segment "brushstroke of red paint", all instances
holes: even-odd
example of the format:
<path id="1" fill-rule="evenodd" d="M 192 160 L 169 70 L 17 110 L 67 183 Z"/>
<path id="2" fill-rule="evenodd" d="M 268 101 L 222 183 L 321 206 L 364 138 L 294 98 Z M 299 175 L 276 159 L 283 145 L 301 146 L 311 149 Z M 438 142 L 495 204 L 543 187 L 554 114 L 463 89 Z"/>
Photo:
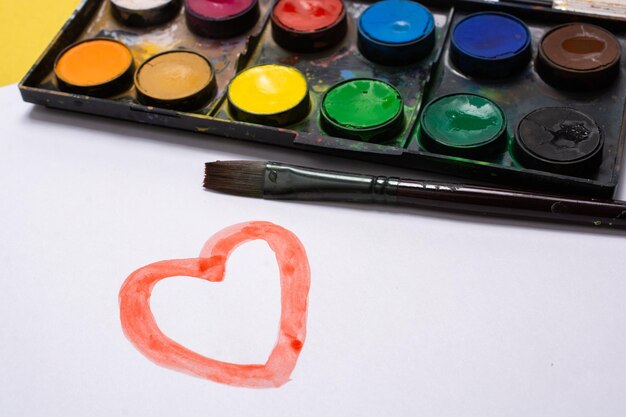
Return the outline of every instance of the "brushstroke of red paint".
<path id="1" fill-rule="evenodd" d="M 288 382 L 304 343 L 306 332 L 307 302 L 310 283 L 310 273 L 308 261 L 304 248 L 294 233 L 268 222 L 248 222 L 229 227 L 217 233 L 206 242 L 198 258 L 160 261 L 143 267 L 133 272 L 122 285 L 119 295 L 121 325 L 126 336 L 142 354 L 159 365 L 231 386 L 255 388 L 279 387 Z M 281 296 L 281 312 L 279 333 L 276 344 L 265 364 L 237 364 L 219 361 L 206 357 L 184 347 L 162 333 L 157 324 L 150 308 L 150 297 L 154 285 L 161 280 L 175 276 L 187 276 L 218 283 L 224 279 L 226 261 L 233 250 L 243 243 L 257 239 L 265 240 L 275 254 L 280 272 Z"/>

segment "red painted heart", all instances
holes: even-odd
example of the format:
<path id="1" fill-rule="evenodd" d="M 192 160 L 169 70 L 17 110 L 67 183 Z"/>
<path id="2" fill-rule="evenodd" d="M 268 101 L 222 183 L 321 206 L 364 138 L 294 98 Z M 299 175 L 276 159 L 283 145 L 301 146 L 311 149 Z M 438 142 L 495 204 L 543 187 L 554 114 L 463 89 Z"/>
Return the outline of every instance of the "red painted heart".
<path id="1" fill-rule="evenodd" d="M 288 230 L 267 222 L 249 222 L 228 227 L 211 237 L 204 246 L 198 258 L 160 261 L 143 267 L 130 274 L 122 286 L 119 295 L 121 325 L 126 336 L 140 352 L 159 365 L 224 384 L 243 387 L 278 387 L 288 382 L 304 343 L 306 332 L 307 302 L 310 280 L 310 270 L 305 250 L 296 236 Z M 184 347 L 163 334 L 156 323 L 150 307 L 150 297 L 154 285 L 161 280 L 175 276 L 187 276 L 218 283 L 224 279 L 226 261 L 233 250 L 242 243 L 257 239 L 265 240 L 275 253 L 280 272 L 281 296 L 280 330 L 276 344 L 265 364 L 237 364 L 219 361 L 206 357 Z"/>

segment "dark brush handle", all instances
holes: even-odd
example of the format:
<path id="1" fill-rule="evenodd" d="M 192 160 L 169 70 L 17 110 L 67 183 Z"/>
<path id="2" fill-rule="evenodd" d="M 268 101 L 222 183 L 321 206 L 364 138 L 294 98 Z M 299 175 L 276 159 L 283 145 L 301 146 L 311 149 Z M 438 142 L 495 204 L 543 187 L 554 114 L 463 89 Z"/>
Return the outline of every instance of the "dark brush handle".
<path id="1" fill-rule="evenodd" d="M 410 180 L 400 180 L 397 189 L 397 202 L 403 204 L 434 208 L 451 209 L 463 212 L 554 221 L 576 224 L 607 227 L 619 229 L 626 229 L 626 203 L 621 201 L 590 199 L 583 200 L 548 194 L 538 194 L 526 192 L 485 187 Z"/>
<path id="2" fill-rule="evenodd" d="M 458 211 L 466 213 L 496 215 L 496 216 L 545 220 L 584 225 L 608 227 L 618 229 L 626 229 L 626 202 L 618 201 L 590 199 L 585 200 L 561 196 L 470 185 L 403 179 L 392 177 L 363 175 L 350 173 L 321 170 L 272 162 L 267 162 L 264 183 L 264 198 L 327 201 L 340 201 L 368 203 L 398 204 Z"/>

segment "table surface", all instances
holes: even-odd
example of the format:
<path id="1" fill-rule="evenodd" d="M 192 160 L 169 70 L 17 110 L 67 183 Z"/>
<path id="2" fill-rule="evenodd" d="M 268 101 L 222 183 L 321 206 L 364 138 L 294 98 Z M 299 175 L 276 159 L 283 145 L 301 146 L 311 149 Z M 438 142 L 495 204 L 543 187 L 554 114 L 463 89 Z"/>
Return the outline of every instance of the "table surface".
<path id="1" fill-rule="evenodd" d="M 16 84 L 0 88 L 0 257 L 3 270 L 0 288 L 0 415 L 169 416 L 173 415 L 346 416 L 418 415 L 439 416 L 625 416 L 626 356 L 626 279 L 625 235 L 589 228 L 467 216 L 418 209 L 244 199 L 205 191 L 201 186 L 205 161 L 241 159 L 271 160 L 375 174 L 411 176 L 416 173 L 380 166 L 43 108 L 21 102 Z M 124 336 L 119 323 L 118 291 L 129 273 L 156 260 L 196 257 L 206 238 L 229 225 L 254 220 L 270 221 L 294 232 L 307 250 L 311 271 L 307 340 L 289 383 L 278 389 L 238 389 L 159 367 L 138 353 Z M 267 245 L 257 241 L 243 246 L 231 257 L 226 282 L 213 286 L 180 277 L 157 284 L 151 304 L 160 328 L 173 339 L 207 356 L 239 363 L 263 363 L 275 340 L 279 308 L 277 270 Z"/>

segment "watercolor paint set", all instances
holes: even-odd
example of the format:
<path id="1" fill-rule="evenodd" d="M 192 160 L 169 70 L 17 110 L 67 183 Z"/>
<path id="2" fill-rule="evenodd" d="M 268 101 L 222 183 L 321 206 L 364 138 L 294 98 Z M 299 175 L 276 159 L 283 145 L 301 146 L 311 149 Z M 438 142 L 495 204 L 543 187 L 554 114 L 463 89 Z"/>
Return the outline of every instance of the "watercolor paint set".
<path id="1" fill-rule="evenodd" d="M 554 10 L 544 1 L 491 2 L 474 0 L 436 1 L 384 0 L 380 2 L 324 0 L 84 0 L 19 86 L 24 100 L 45 106 L 321 153 L 491 182 L 502 187 L 604 197 L 612 196 L 617 185 L 626 128 L 626 70 L 621 56 L 626 40 L 626 20 Z"/>

